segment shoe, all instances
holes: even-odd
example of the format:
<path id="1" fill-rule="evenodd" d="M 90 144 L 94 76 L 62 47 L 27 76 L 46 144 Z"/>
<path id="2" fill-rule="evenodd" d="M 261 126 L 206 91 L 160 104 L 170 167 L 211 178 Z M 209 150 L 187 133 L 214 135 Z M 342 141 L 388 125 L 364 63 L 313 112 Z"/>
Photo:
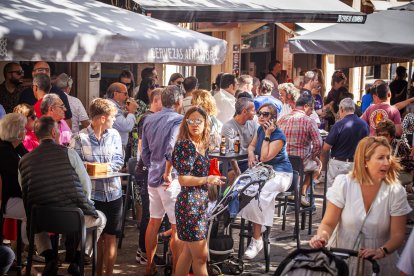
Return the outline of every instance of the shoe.
<path id="1" fill-rule="evenodd" d="M 263 240 L 255 240 L 253 237 L 244 255 L 244 258 L 250 260 L 256 257 L 259 252 L 263 249 Z"/>
<path id="2" fill-rule="evenodd" d="M 41 263 L 45 263 L 45 259 L 44 257 L 39 255 L 36 253 L 34 255 L 33 253 L 32 260 L 33 261 Z"/>
<path id="3" fill-rule="evenodd" d="M 142 252 L 140 248 L 139 247 L 136 253 L 136 262 L 142 265 L 146 265 L 147 263 L 146 253 Z"/>
<path id="4" fill-rule="evenodd" d="M 151 264 L 151 269 L 149 273 L 147 272 L 144 273 L 144 276 L 154 276 L 158 275 L 158 272 L 156 266 L 155 267 L 154 263 Z"/>
<path id="5" fill-rule="evenodd" d="M 48 262 L 45 267 L 43 271 L 42 276 L 56 276 L 58 271 L 58 265 L 56 261 L 57 260 L 53 260 L 49 262 Z"/>
<path id="6" fill-rule="evenodd" d="M 301 205 L 305 207 L 309 207 L 310 205 L 310 203 L 307 199 L 305 195 L 302 195 L 301 198 Z"/>
<path id="7" fill-rule="evenodd" d="M 81 276 L 79 265 L 77 263 L 71 262 L 67 270 L 68 273 L 73 276 Z"/>

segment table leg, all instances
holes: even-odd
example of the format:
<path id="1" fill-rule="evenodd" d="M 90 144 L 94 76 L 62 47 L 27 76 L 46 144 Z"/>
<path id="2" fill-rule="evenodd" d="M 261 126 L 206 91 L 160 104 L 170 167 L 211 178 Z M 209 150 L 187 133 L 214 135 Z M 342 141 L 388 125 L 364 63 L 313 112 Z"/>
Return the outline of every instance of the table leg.
<path id="1" fill-rule="evenodd" d="M 229 185 L 228 178 L 227 180 L 229 166 L 230 162 L 228 161 L 223 161 L 223 163 L 222 176 L 225 176 L 226 178 L 225 184 L 222 186 L 220 186 L 220 191 L 219 195 L 222 196 L 225 190 L 228 186 Z"/>

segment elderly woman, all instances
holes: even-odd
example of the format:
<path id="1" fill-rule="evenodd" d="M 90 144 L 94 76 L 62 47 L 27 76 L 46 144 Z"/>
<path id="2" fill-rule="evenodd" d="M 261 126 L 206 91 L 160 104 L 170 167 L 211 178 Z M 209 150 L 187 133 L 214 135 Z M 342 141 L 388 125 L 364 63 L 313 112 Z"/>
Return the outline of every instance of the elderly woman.
<path id="1" fill-rule="evenodd" d="M 275 176 L 265 184 L 260 193 L 260 205 L 257 199 L 252 200 L 240 213 L 241 217 L 253 222 L 253 236 L 250 244 L 245 253 L 246 259 L 253 259 L 263 249 L 263 241 L 261 237 L 261 233 L 262 225 L 269 226 L 273 226 L 273 218 L 275 207 L 275 199 L 278 193 L 285 191 L 290 187 L 293 175 L 293 170 L 289 160 L 286 148 L 286 138 L 281 129 L 276 126 L 277 116 L 277 111 L 275 106 L 271 103 L 266 103 L 260 107 L 257 113 L 259 125 L 260 125 L 248 149 L 248 157 L 249 167 L 251 168 L 259 161 L 272 166 L 275 172 Z"/>
<path id="2" fill-rule="evenodd" d="M 284 83 L 279 85 L 278 86 L 279 93 L 280 95 L 280 99 L 282 103 L 282 110 L 279 115 L 278 118 L 279 119 L 283 116 L 290 113 L 295 107 L 295 103 L 300 93 L 300 91 L 291 83 Z"/>
<path id="3" fill-rule="evenodd" d="M 392 154 L 390 145 L 385 137 L 365 137 L 358 145 L 354 157 L 354 167 L 350 174 L 337 176 L 332 186 L 327 193 L 328 204 L 326 212 L 316 235 L 310 240 L 310 247 L 317 248 L 325 246 L 328 242 L 331 246 L 355 250 L 359 250 L 360 256 L 364 258 L 372 257 L 378 261 L 381 268 L 380 275 L 398 275 L 397 262 L 397 250 L 402 246 L 405 236 L 406 215 L 411 211 L 404 188 L 398 183 L 398 171 L 402 168 Z M 358 267 L 357 262 L 350 262 L 350 275 L 357 275 Z M 366 266 L 364 275 L 370 275 L 371 266 Z"/>
<path id="4" fill-rule="evenodd" d="M 52 117 L 54 121 L 58 123 L 58 126 L 60 134 L 60 144 L 65 145 L 69 145 L 72 133 L 70 128 L 64 119 L 65 115 L 66 108 L 59 96 L 55 94 L 48 94 L 44 96 L 40 106 L 40 110 L 43 115 Z"/>
<path id="5" fill-rule="evenodd" d="M 29 152 L 31 151 L 38 146 L 39 146 L 39 142 L 34 132 L 34 124 L 37 119 L 36 114 L 33 107 L 27 104 L 23 103 L 16 106 L 13 111 L 15 113 L 19 113 L 23 115 L 27 118 L 27 122 L 25 126 L 26 132 L 25 138 L 22 142 L 24 146 Z"/>
<path id="6" fill-rule="evenodd" d="M 181 124 L 175 147 L 173 152 L 172 163 L 178 174 L 178 180 L 181 186 L 181 192 L 178 194 L 175 209 L 178 236 L 180 240 L 184 242 L 183 250 L 178 257 L 178 261 L 176 266 L 175 275 L 188 275 L 191 264 L 195 275 L 208 275 L 206 262 L 208 254 L 208 250 L 206 238 L 207 232 L 207 222 L 208 184 L 215 185 L 219 185 L 223 184 L 220 176 L 208 175 L 209 167 L 210 164 L 208 155 L 209 139 L 209 125 L 207 113 L 201 107 L 192 107 L 187 111 Z"/>
<path id="7" fill-rule="evenodd" d="M 192 100 L 191 102 L 192 106 L 198 106 L 202 108 L 206 111 L 208 115 L 208 119 L 210 127 L 210 146 L 212 147 L 219 146 L 220 141 L 222 124 L 216 117 L 217 113 L 217 109 L 215 100 L 209 91 L 205 90 L 197 90 L 192 93 Z"/>
<path id="8" fill-rule="evenodd" d="M 9 113 L 0 120 L 0 180 L 1 202 L 1 211 L 4 213 L 5 217 L 23 220 L 22 227 L 22 236 L 25 243 L 28 243 L 26 232 L 26 227 L 25 223 L 26 219 L 26 215 L 22 198 L 22 194 L 18 179 L 18 164 L 22 156 L 23 156 L 28 152 L 24 147 L 22 143 L 25 137 L 25 126 L 27 122 L 26 117 L 21 114 L 13 113 Z"/>

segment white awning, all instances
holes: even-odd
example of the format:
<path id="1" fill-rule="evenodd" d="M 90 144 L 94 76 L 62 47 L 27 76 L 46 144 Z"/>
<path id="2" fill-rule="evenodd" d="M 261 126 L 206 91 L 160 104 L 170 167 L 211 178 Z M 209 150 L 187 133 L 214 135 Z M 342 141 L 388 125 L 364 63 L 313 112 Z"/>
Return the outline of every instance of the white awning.
<path id="1" fill-rule="evenodd" d="M 33 0 L 22 0 L 16 1 L 9 0 L 0 2 L 0 60 L 15 61 L 23 61 L 40 60 L 64 62 L 92 62 L 155 63 L 201 64 L 222 64 L 226 56 L 226 42 L 222 40 L 155 19 L 93 0 L 63 0 L 55 1 Z"/>

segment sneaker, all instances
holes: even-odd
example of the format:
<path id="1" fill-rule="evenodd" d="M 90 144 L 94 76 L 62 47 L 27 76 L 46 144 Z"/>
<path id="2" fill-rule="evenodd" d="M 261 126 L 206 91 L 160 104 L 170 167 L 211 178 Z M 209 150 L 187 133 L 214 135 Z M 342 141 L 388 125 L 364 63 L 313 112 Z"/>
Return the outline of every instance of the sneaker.
<path id="1" fill-rule="evenodd" d="M 147 263 L 146 253 L 142 252 L 140 248 L 139 247 L 136 253 L 136 262 L 143 265 L 146 265 Z"/>
<path id="2" fill-rule="evenodd" d="M 253 238 L 252 238 L 250 243 L 244 255 L 244 258 L 250 260 L 256 257 L 259 252 L 263 249 L 263 240 L 257 240 Z"/>
<path id="3" fill-rule="evenodd" d="M 310 203 L 307 199 L 305 195 L 302 195 L 301 198 L 301 205 L 305 207 L 309 207 L 310 205 Z"/>

